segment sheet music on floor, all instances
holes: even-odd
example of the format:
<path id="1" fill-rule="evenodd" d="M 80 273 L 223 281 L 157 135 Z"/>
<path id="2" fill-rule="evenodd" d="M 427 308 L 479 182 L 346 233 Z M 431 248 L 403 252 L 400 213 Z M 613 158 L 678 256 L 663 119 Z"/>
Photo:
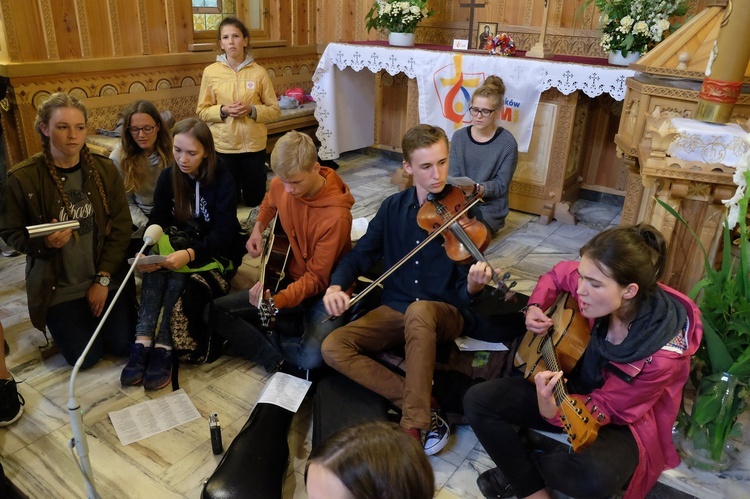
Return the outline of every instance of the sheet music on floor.
<path id="1" fill-rule="evenodd" d="M 258 400 L 258 403 L 270 403 L 296 413 L 305 396 L 311 385 L 311 382 L 283 373 L 277 372 L 269 380 L 263 390 Z"/>
<path id="2" fill-rule="evenodd" d="M 461 351 L 507 351 L 508 347 L 501 343 L 486 342 L 465 336 L 460 336 L 454 340 L 454 341 Z"/>
<path id="3" fill-rule="evenodd" d="M 180 389 L 166 396 L 140 403 L 118 411 L 109 412 L 109 417 L 115 429 L 120 442 L 124 446 L 176 427 L 201 417 L 199 413 L 184 390 Z"/>

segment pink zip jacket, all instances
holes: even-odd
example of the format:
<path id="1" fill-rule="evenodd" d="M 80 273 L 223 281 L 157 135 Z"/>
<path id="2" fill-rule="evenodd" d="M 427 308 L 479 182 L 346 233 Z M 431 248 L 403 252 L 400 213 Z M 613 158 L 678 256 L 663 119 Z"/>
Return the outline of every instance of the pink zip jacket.
<path id="1" fill-rule="evenodd" d="M 690 357 L 698 350 L 703 332 L 699 309 L 687 296 L 667 286 L 660 284 L 662 289 L 677 299 L 687 310 L 687 328 L 685 336 L 686 349 L 664 347 L 647 358 L 628 364 L 612 363 L 619 369 L 633 378 L 629 384 L 607 371 L 603 372 L 604 384 L 587 395 L 571 395 L 582 401 L 602 425 L 613 424 L 629 426 L 639 448 L 639 461 L 625 494 L 625 499 L 644 497 L 656 482 L 663 471 L 678 466 L 680 461 L 672 442 L 672 430 L 680 405 L 683 387 L 688 378 L 690 367 Z M 539 303 L 541 308 L 545 310 L 552 305 L 560 292 L 570 292 L 577 300 L 578 272 L 578 262 L 565 261 L 558 264 L 540 279 L 529 299 L 529 303 Z M 550 423 L 562 426 L 558 415 Z"/>

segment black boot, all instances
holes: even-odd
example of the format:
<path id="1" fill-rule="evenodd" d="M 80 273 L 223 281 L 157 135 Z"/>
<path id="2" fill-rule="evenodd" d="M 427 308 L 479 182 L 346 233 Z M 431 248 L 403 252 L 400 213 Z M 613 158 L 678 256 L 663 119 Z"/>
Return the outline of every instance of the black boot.
<path id="1" fill-rule="evenodd" d="M 510 498 L 515 496 L 515 495 L 509 483 L 502 473 L 497 467 L 481 473 L 477 479 L 477 485 L 481 492 L 485 498 Z"/>

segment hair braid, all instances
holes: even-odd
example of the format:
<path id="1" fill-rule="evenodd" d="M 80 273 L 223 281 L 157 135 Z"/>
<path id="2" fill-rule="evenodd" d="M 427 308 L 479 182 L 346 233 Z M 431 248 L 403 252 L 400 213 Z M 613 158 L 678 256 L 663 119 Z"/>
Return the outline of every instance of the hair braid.
<path id="1" fill-rule="evenodd" d="M 106 217 L 106 224 L 104 234 L 107 235 L 110 233 L 112 222 L 108 200 L 101 176 L 97 170 L 95 169 L 93 159 L 85 143 L 81 151 L 81 156 L 85 165 L 86 165 L 97 186 L 104 208 Z"/>
<path id="2" fill-rule="evenodd" d="M 50 141 L 48 137 L 43 136 L 42 144 L 43 146 L 43 154 L 48 171 L 52 178 L 63 201 L 66 212 L 71 220 L 75 218 L 74 215 L 71 203 L 64 188 L 61 180 L 57 173 L 57 171 L 50 149 Z"/>

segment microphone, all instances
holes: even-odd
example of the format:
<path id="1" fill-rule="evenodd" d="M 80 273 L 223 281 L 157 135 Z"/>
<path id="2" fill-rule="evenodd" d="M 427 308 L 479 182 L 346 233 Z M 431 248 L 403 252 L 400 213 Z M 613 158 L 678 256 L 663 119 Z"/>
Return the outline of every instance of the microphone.
<path id="1" fill-rule="evenodd" d="M 78 466 L 83 476 L 86 486 L 88 499 L 100 499 L 95 487 L 93 471 L 88 454 L 88 448 L 85 431 L 83 427 L 83 412 L 75 396 L 75 380 L 86 356 L 99 334 L 106 320 L 138 263 L 137 258 L 130 267 L 110 304 L 98 324 L 91 338 L 75 364 L 72 371 L 69 384 L 69 397 L 68 408 L 73 436 L 68 445 L 71 449 L 75 447 L 79 458 Z M 143 252 L 147 247 L 156 243 L 164 233 L 159 225 L 151 225 L 146 230 L 143 237 L 144 243 L 139 253 Z"/>
<path id="2" fill-rule="evenodd" d="M 155 244 L 161 238 L 163 234 L 163 230 L 161 226 L 155 224 L 148 226 L 143 235 L 143 239 L 145 243 L 142 249 L 145 249 L 146 246 L 150 246 Z"/>

